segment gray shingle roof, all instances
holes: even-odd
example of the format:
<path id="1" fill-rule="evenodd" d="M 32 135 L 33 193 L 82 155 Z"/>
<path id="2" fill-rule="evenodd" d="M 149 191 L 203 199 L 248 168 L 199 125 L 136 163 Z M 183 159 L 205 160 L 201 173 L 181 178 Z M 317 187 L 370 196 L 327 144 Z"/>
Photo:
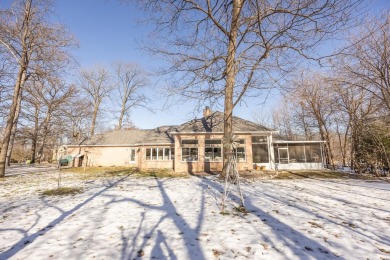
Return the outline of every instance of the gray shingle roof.
<path id="1" fill-rule="evenodd" d="M 111 146 L 120 145 L 130 145 L 147 144 L 154 143 L 152 144 L 167 143 L 173 143 L 173 139 L 169 134 L 166 127 L 144 130 L 133 129 L 131 130 L 115 130 L 107 132 L 103 134 L 96 135 L 91 138 L 84 141 L 73 142 L 71 145 L 113 145 Z"/>
<path id="2" fill-rule="evenodd" d="M 173 132 L 193 132 L 197 133 L 202 132 L 224 132 L 224 116 L 222 112 L 217 111 L 206 117 L 199 119 L 195 119 L 185 123 L 172 129 Z M 272 131 L 272 130 L 263 126 L 247 120 L 237 117 L 233 116 L 233 132 L 245 132 L 268 131 Z"/>
<path id="3" fill-rule="evenodd" d="M 127 130 L 115 130 L 107 132 L 103 134 L 92 136 L 94 137 L 83 141 L 76 141 L 69 145 L 126 145 L 151 144 L 160 144 L 173 143 L 172 133 L 192 133 L 218 132 L 220 133 L 224 131 L 224 126 L 223 113 L 217 111 L 206 117 L 199 119 L 195 119 L 178 126 L 163 126 L 153 129 L 141 130 L 137 129 Z M 247 120 L 237 117 L 233 117 L 233 131 L 237 132 L 273 131 L 272 130 Z"/>

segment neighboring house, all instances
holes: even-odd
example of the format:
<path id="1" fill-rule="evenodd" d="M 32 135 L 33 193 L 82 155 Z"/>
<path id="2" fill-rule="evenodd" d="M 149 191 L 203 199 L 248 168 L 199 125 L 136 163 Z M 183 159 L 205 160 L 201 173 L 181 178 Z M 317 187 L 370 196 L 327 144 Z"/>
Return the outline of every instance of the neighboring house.
<path id="1" fill-rule="evenodd" d="M 126 166 L 138 167 L 142 169 L 159 168 L 173 169 L 178 172 L 222 171 L 223 121 L 223 113 L 219 112 L 212 113 L 207 106 L 202 119 L 195 119 L 178 126 L 164 126 L 149 130 L 114 130 L 67 146 L 67 153 L 74 157 L 73 166 Z M 263 166 L 267 169 L 322 169 L 324 165 L 323 150 L 323 141 L 291 141 L 281 140 L 277 134 L 278 132 L 252 122 L 233 116 L 233 130 L 238 139 L 238 144 L 236 149 L 237 163 L 238 170 L 247 170 Z"/>

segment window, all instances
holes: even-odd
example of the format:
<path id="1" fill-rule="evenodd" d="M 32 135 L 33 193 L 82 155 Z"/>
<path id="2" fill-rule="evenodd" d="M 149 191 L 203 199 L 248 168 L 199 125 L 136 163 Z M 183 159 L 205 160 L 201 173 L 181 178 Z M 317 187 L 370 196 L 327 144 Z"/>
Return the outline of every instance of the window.
<path id="1" fill-rule="evenodd" d="M 170 150 L 172 149 L 168 148 L 163 148 L 163 160 L 169 160 L 171 159 Z"/>
<path id="2" fill-rule="evenodd" d="M 198 148 L 182 148 L 182 161 L 188 161 L 186 162 L 194 161 L 198 161 Z"/>
<path id="3" fill-rule="evenodd" d="M 237 147 L 234 152 L 235 152 L 236 156 L 238 162 L 245 162 L 246 160 L 246 158 L 245 147 Z"/>
<path id="4" fill-rule="evenodd" d="M 245 145 L 245 139 L 238 139 L 237 144 L 238 142 L 238 146 L 243 145 Z"/>
<path id="5" fill-rule="evenodd" d="M 182 144 L 183 146 L 190 145 L 198 145 L 198 140 L 196 139 L 184 139 L 183 141 L 182 139 Z"/>
<path id="6" fill-rule="evenodd" d="M 269 162 L 268 145 L 267 140 L 267 136 L 252 136 L 252 147 L 253 159 L 253 163 L 267 163 Z"/>
<path id="7" fill-rule="evenodd" d="M 205 141 L 205 145 L 206 147 L 217 146 L 221 146 L 222 142 L 222 140 L 220 139 L 206 139 Z"/>
<path id="8" fill-rule="evenodd" d="M 146 160 L 170 160 L 172 159 L 171 152 L 171 148 L 146 148 Z"/>
<path id="9" fill-rule="evenodd" d="M 136 153 L 135 149 L 130 149 L 130 162 L 133 163 L 135 162 L 135 153 Z"/>
<path id="10" fill-rule="evenodd" d="M 205 161 L 208 162 L 218 162 L 222 161 L 222 140 L 220 139 L 206 139 L 205 142 Z"/>
<path id="11" fill-rule="evenodd" d="M 190 162 L 191 161 L 198 161 L 198 140 L 196 139 L 185 139 L 181 141 L 182 145 L 182 161 Z"/>
<path id="12" fill-rule="evenodd" d="M 218 162 L 222 161 L 222 148 L 220 147 L 206 147 L 205 150 L 205 161 L 214 161 Z"/>
<path id="13" fill-rule="evenodd" d="M 147 148 L 146 151 L 146 160 L 151 160 L 151 148 Z"/>

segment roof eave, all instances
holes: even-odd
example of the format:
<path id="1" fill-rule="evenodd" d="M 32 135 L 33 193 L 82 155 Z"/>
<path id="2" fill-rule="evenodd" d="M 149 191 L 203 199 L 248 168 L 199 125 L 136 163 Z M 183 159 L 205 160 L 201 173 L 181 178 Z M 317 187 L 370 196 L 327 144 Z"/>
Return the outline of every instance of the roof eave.
<path id="1" fill-rule="evenodd" d="M 173 143 L 139 143 L 135 144 L 96 144 L 90 145 L 86 144 L 82 145 L 66 145 L 69 147 L 126 147 L 137 146 L 154 145 L 173 145 Z"/>
<path id="2" fill-rule="evenodd" d="M 269 130 L 265 130 L 261 131 L 234 131 L 235 134 L 255 134 L 274 133 L 279 133 L 279 131 Z M 224 134 L 224 132 L 170 132 L 169 134 L 175 135 L 182 134 Z"/>

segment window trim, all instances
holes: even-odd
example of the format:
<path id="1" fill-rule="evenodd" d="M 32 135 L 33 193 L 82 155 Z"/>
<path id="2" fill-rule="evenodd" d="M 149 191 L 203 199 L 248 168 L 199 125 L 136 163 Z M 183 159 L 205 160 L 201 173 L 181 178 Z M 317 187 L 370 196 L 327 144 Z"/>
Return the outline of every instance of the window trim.
<path id="1" fill-rule="evenodd" d="M 136 162 L 136 153 L 137 153 L 135 148 L 130 148 L 130 152 L 129 161 L 130 164 L 135 164 Z M 134 160 L 132 160 L 132 158 L 134 155 Z"/>
<path id="2" fill-rule="evenodd" d="M 212 146 L 210 147 L 205 147 L 204 156 L 205 160 L 203 161 L 208 162 L 223 162 L 223 148 L 220 146 Z M 221 150 L 220 152 L 221 156 L 220 158 L 222 159 L 218 160 L 215 160 L 214 151 L 214 149 L 219 149 Z M 211 158 L 206 160 L 206 149 L 212 149 L 212 156 Z"/>
<path id="3" fill-rule="evenodd" d="M 175 148 L 167 147 L 147 147 L 149 148 L 145 148 L 145 161 L 171 161 L 173 160 L 172 155 L 172 149 L 174 149 Z M 167 149 L 169 150 L 168 159 L 165 159 L 165 150 Z M 156 159 L 153 159 L 153 152 L 154 148 L 156 152 Z M 160 158 L 159 153 L 161 150 L 162 152 L 162 158 Z M 148 154 L 147 156 L 148 150 L 150 153 L 150 159 L 148 159 Z"/>
<path id="4" fill-rule="evenodd" d="M 239 146 L 235 148 L 235 153 L 237 161 L 237 163 L 240 163 L 247 162 L 246 149 L 246 147 L 244 146 Z M 240 148 L 244 150 L 244 160 L 240 161 L 238 160 L 239 158 L 237 156 L 237 149 L 238 149 Z"/>
<path id="5" fill-rule="evenodd" d="M 181 147 L 181 162 L 199 162 L 199 148 L 197 147 Z M 193 149 L 196 149 L 197 151 L 197 157 L 196 155 L 197 160 L 183 160 L 183 149 L 189 149 L 189 158 L 191 154 L 191 150 Z"/>

